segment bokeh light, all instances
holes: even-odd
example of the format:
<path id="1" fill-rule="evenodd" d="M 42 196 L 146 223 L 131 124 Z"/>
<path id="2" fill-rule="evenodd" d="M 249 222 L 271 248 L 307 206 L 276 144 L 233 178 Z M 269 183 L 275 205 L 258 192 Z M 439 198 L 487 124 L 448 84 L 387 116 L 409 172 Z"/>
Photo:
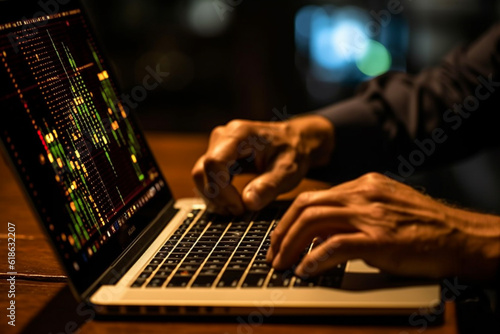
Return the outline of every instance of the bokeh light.
<path id="1" fill-rule="evenodd" d="M 188 7 L 187 13 L 187 22 L 191 29 L 198 35 L 206 37 L 213 37 L 218 35 L 224 31 L 230 21 L 227 19 L 222 20 L 216 10 L 213 0 L 191 0 Z"/>
<path id="2" fill-rule="evenodd" d="M 373 40 L 369 40 L 368 46 L 366 51 L 363 56 L 356 61 L 357 66 L 359 70 L 363 73 L 368 76 L 377 76 L 382 74 L 386 72 L 390 69 L 391 65 L 391 56 L 387 49 L 382 44 L 378 42 Z"/>
<path id="3" fill-rule="evenodd" d="M 295 37 L 297 52 L 304 57 L 309 58 L 310 72 L 317 80 L 325 82 L 361 81 L 366 78 L 382 74 L 390 69 L 392 64 L 392 58 L 388 49 L 381 43 L 370 38 L 366 30 L 367 24 L 373 20 L 368 14 L 366 10 L 354 6 L 338 7 L 329 5 L 323 6 L 308 5 L 300 9 L 295 16 Z"/>

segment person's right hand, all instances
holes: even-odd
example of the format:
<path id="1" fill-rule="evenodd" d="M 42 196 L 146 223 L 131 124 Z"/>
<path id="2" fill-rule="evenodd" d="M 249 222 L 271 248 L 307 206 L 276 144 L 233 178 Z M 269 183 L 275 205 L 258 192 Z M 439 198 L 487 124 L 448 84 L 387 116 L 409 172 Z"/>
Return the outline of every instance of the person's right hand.
<path id="1" fill-rule="evenodd" d="M 192 174 L 198 191 L 207 204 L 209 210 L 217 213 L 238 215 L 247 210 L 259 210 L 272 201 L 280 194 L 289 191 L 299 184 L 310 168 L 324 165 L 329 162 L 334 143 L 333 124 L 323 116 L 309 115 L 282 122 L 261 122 L 241 120 L 233 120 L 226 125 L 215 128 L 211 134 L 207 151 L 196 163 L 192 170 Z M 256 172 L 257 176 L 244 188 L 241 195 L 231 183 L 233 175 L 245 172 Z"/>

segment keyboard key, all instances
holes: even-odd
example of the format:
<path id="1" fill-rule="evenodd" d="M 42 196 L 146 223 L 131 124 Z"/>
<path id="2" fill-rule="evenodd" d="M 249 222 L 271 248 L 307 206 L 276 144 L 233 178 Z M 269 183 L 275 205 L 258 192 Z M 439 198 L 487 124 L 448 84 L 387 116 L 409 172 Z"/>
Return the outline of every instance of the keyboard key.
<path id="1" fill-rule="evenodd" d="M 167 251 L 162 251 L 160 250 L 155 256 L 155 258 L 162 259 L 166 258 L 168 256 L 169 252 Z"/>
<path id="2" fill-rule="evenodd" d="M 204 257 L 208 256 L 208 255 L 211 251 L 211 249 L 202 249 L 204 248 L 197 249 L 195 248 L 191 250 L 188 256 L 192 256 L 191 257 L 196 255 Z"/>
<path id="3" fill-rule="evenodd" d="M 257 241 L 250 242 L 246 240 L 243 240 L 238 247 L 238 249 L 243 248 L 245 248 L 257 250 L 257 249 L 260 245 L 260 242 L 255 242 Z"/>
<path id="4" fill-rule="evenodd" d="M 192 277 L 196 271 L 197 270 L 190 270 L 182 269 L 184 270 L 178 269 L 176 272 L 175 276 L 190 277 Z"/>
<path id="5" fill-rule="evenodd" d="M 239 228 L 235 228 L 231 227 L 224 235 L 225 236 L 237 239 L 238 240 L 242 239 L 240 238 L 244 235 L 244 231 L 247 229 Z"/>
<path id="6" fill-rule="evenodd" d="M 245 279 L 242 285 L 243 288 L 254 287 L 259 287 L 257 288 L 263 287 L 263 285 L 267 276 L 267 272 L 265 273 L 249 273 Z"/>
<path id="7" fill-rule="evenodd" d="M 147 285 L 147 287 L 161 287 L 164 282 L 165 282 L 166 278 L 160 277 L 154 277 Z"/>
<path id="8" fill-rule="evenodd" d="M 340 288 L 340 287 L 342 280 L 342 276 L 340 275 L 324 275 L 320 281 L 319 284 L 319 286 L 325 287 L 336 288 Z"/>
<path id="9" fill-rule="evenodd" d="M 230 262 L 227 267 L 228 270 L 245 270 L 248 265 L 249 264 L 237 263 Z"/>
<path id="10" fill-rule="evenodd" d="M 132 284 L 131 287 L 137 288 L 142 286 L 146 280 L 145 278 L 140 278 L 136 279 Z"/>
<path id="11" fill-rule="evenodd" d="M 149 277 L 152 273 L 152 271 L 147 271 L 149 272 L 142 272 L 139 276 L 139 278 L 143 278 L 145 279 L 149 278 Z"/>
<path id="12" fill-rule="evenodd" d="M 213 275 L 217 276 L 219 274 L 220 270 L 220 267 L 219 269 L 215 269 L 206 267 L 203 267 L 201 271 L 200 270 L 199 275 Z"/>
<path id="13" fill-rule="evenodd" d="M 175 253 L 171 253 L 168 257 L 167 260 L 168 262 L 168 259 L 179 259 L 179 260 L 183 258 L 184 258 L 185 254 L 186 253 L 176 252 Z"/>
<path id="14" fill-rule="evenodd" d="M 218 270 L 222 269 L 225 263 L 226 262 L 206 262 L 203 268 L 205 269 L 209 269 Z"/>
<path id="15" fill-rule="evenodd" d="M 275 272 L 273 273 L 269 282 L 267 286 L 270 287 L 288 287 L 290 283 L 290 281 L 293 275 L 291 271 L 286 271 L 284 272 Z"/>
<path id="16" fill-rule="evenodd" d="M 304 279 L 297 277 L 296 281 L 295 282 L 294 287 L 314 287 L 318 285 L 319 277 L 312 278 L 308 279 Z"/>
<path id="17" fill-rule="evenodd" d="M 192 277 L 190 276 L 178 276 L 176 273 L 169 282 L 167 286 L 170 287 L 186 287 Z"/>
<path id="18" fill-rule="evenodd" d="M 173 236 L 177 236 L 175 237 L 179 238 L 185 233 L 186 229 L 185 227 L 180 227 L 174 232 Z M 171 237 L 170 239 L 172 239 Z"/>
<path id="19" fill-rule="evenodd" d="M 264 262 L 260 262 L 256 261 L 252 264 L 251 269 L 261 269 L 270 271 L 271 267 L 268 263 Z"/>
<path id="20" fill-rule="evenodd" d="M 261 269 L 251 269 L 250 268 L 249 273 L 254 274 L 266 274 L 266 275 L 270 272 L 270 268 L 263 268 Z"/>
<path id="21" fill-rule="evenodd" d="M 242 252 L 236 251 L 233 257 L 233 259 L 249 259 L 253 258 L 253 255 L 255 255 L 248 252 Z"/>
<path id="22" fill-rule="evenodd" d="M 162 263 L 163 259 L 158 258 L 154 258 L 154 260 L 153 258 L 149 264 L 152 265 L 156 266 Z"/>
<path id="23" fill-rule="evenodd" d="M 217 287 L 236 287 L 240 279 L 244 272 L 244 270 L 225 270 L 225 271 L 217 285 Z"/>
<path id="24" fill-rule="evenodd" d="M 212 258 L 228 258 L 232 255 L 233 251 L 232 251 L 225 249 L 216 248 L 212 253 L 210 256 Z"/>
<path id="25" fill-rule="evenodd" d="M 261 261 L 264 260 L 265 262 L 267 254 L 267 250 L 265 251 L 262 250 L 262 247 L 259 252 L 258 251 L 256 258 L 256 262 L 257 260 Z"/>
<path id="26" fill-rule="evenodd" d="M 186 258 L 183 262 L 183 264 L 198 265 L 199 265 L 203 262 L 205 257 L 201 257 L 202 256 L 198 257 L 190 257 Z"/>
<path id="27" fill-rule="evenodd" d="M 168 240 L 160 250 L 160 251 L 169 252 L 170 252 L 177 242 L 177 240 Z"/>
<path id="28" fill-rule="evenodd" d="M 251 262 L 251 257 L 239 258 L 233 257 L 230 263 L 235 263 L 247 265 Z"/>
<path id="29" fill-rule="evenodd" d="M 183 262 L 179 268 L 178 271 L 184 271 L 195 272 L 199 267 L 199 263 L 198 265 L 194 264 L 186 264 Z"/>
<path id="30" fill-rule="evenodd" d="M 170 270 L 162 270 L 158 271 L 155 275 L 154 278 L 166 278 L 174 271 Z"/>
<path id="31" fill-rule="evenodd" d="M 175 258 L 167 258 L 164 263 L 163 265 L 174 266 L 178 264 L 176 263 L 179 263 L 181 259 Z"/>
<path id="32" fill-rule="evenodd" d="M 144 272 L 150 272 L 154 271 L 157 267 L 159 265 L 151 265 L 151 264 L 147 266 L 146 267 L 143 271 Z"/>
<path id="33" fill-rule="evenodd" d="M 192 243 L 196 242 L 198 240 L 199 236 L 187 235 L 182 238 L 181 242 Z"/>
<path id="34" fill-rule="evenodd" d="M 193 283 L 192 286 L 193 287 L 210 287 L 213 283 L 215 280 L 217 276 L 217 274 L 202 274 L 200 273 Z"/>
<path id="35" fill-rule="evenodd" d="M 324 287 L 339 288 L 340 288 L 343 276 L 345 269 L 345 262 L 344 264 L 340 264 L 334 268 L 329 270 L 325 273 L 322 276 L 321 280 L 319 281 L 319 285 Z"/>

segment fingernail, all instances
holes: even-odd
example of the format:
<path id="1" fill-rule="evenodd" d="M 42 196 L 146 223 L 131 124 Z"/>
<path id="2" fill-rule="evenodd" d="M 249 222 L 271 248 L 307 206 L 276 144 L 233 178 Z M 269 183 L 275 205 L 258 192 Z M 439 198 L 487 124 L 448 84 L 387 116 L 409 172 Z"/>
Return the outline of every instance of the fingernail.
<path id="1" fill-rule="evenodd" d="M 303 277 L 304 275 L 304 267 L 302 263 L 300 263 L 295 269 L 295 275 L 299 277 Z"/>
<path id="2" fill-rule="evenodd" d="M 266 261 L 269 263 L 272 263 L 274 256 L 273 248 L 271 246 L 268 250 L 266 257 Z"/>
<path id="3" fill-rule="evenodd" d="M 248 200 L 256 207 L 260 208 L 261 206 L 262 201 L 259 195 L 253 190 L 249 190 L 246 195 Z"/>

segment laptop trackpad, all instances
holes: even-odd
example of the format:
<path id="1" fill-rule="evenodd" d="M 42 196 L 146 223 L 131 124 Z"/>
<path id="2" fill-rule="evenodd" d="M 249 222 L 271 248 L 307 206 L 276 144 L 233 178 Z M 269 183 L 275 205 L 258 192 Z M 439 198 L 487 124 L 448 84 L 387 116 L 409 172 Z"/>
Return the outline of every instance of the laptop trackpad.
<path id="1" fill-rule="evenodd" d="M 399 277 L 380 272 L 379 269 L 369 266 L 361 260 L 352 260 L 347 263 L 346 268 L 342 282 L 341 289 L 357 291 L 403 287 L 433 285 L 437 283 L 435 281 L 420 279 Z"/>

